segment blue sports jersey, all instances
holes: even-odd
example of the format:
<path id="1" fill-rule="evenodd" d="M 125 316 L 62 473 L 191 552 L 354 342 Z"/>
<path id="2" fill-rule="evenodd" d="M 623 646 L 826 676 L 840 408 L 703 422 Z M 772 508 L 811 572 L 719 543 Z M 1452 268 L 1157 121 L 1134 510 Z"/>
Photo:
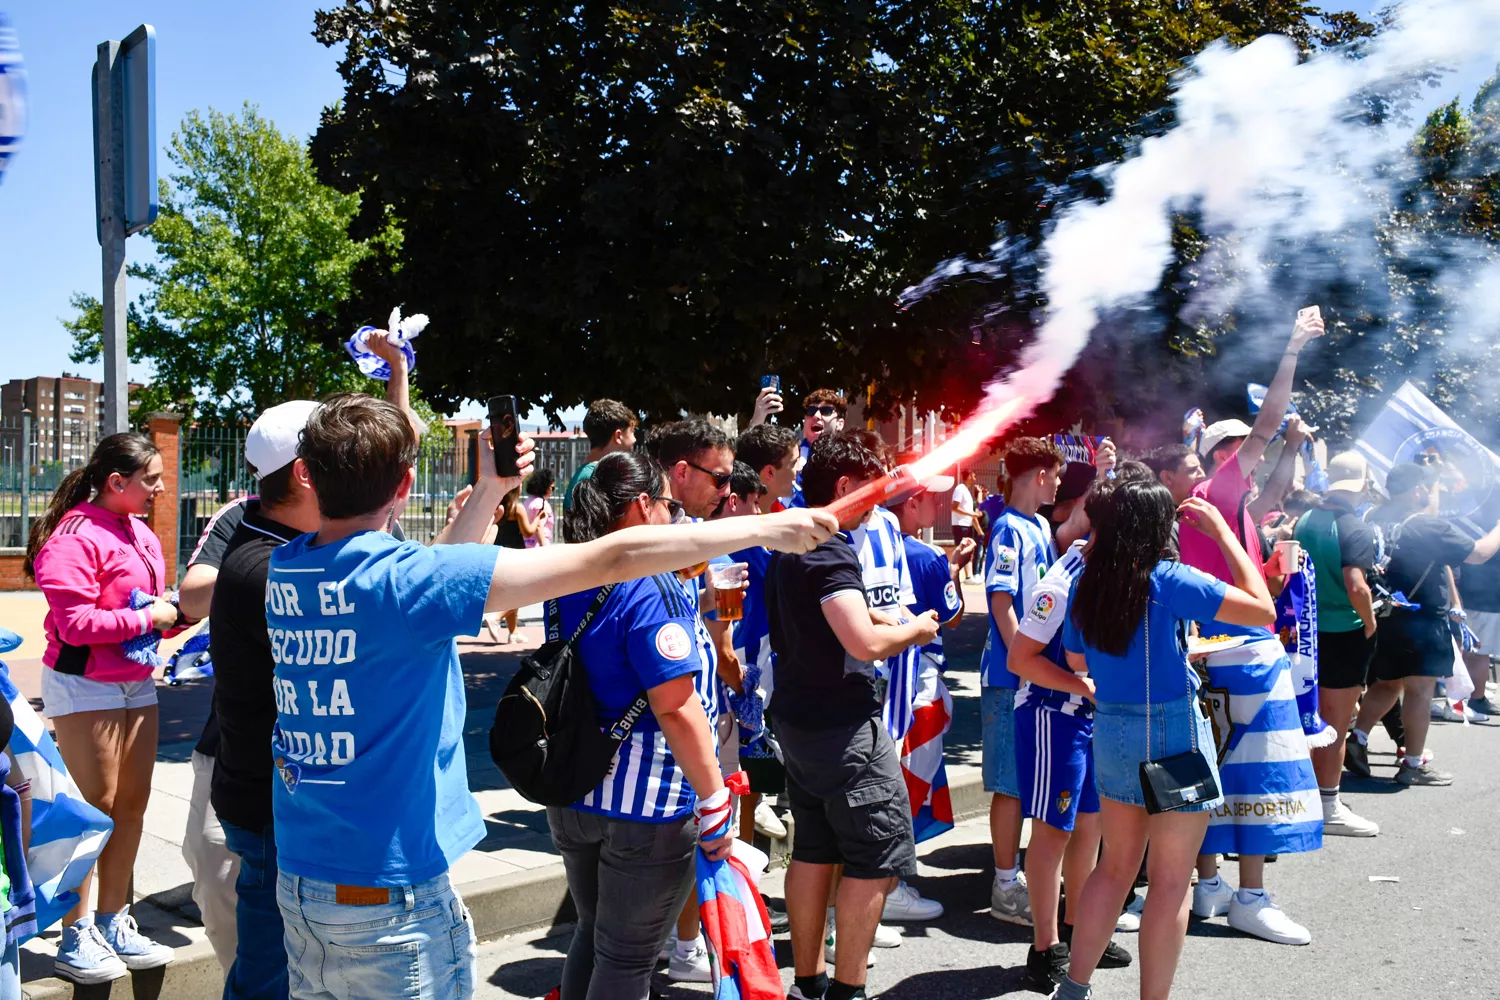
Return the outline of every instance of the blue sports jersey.
<path id="1" fill-rule="evenodd" d="M 681 676 L 692 676 L 701 701 L 704 697 L 704 678 L 713 676 L 713 664 L 705 660 L 700 616 L 687 588 L 675 574 L 663 574 L 618 584 L 577 645 L 601 723 L 615 723 L 641 692 Z M 628 740 L 621 745 L 611 769 L 600 785 L 572 807 L 580 810 L 622 819 L 664 823 L 689 813 L 697 798 L 677 764 L 649 708 L 637 721 Z M 597 589 L 565 596 L 549 606 L 548 639 L 571 635 L 596 597 Z"/>
<path id="2" fill-rule="evenodd" d="M 876 507 L 866 519 L 848 534 L 859 559 L 869 607 L 901 617 L 916 600 L 906 555 L 906 549 L 898 519 L 885 508 Z"/>
<path id="3" fill-rule="evenodd" d="M 903 539 L 915 597 L 910 609 L 919 615 L 934 610 L 940 623 L 945 624 L 952 621 L 963 609 L 962 599 L 953 580 L 950 562 L 942 550 L 907 534 Z M 933 659 L 940 670 L 945 664 L 941 629 L 932 641 L 922 648 L 922 653 Z"/>
<path id="4" fill-rule="evenodd" d="M 765 591 L 765 579 L 771 553 L 766 548 L 756 547 L 732 553 L 732 561 L 746 564 L 748 584 L 744 597 L 742 618 L 734 624 L 732 633 L 733 647 L 745 666 L 758 665 L 764 673 L 769 671 L 770 649 L 768 612 Z"/>
<path id="5" fill-rule="evenodd" d="M 992 525 L 985 578 L 987 596 L 1000 592 L 1010 595 L 1017 623 L 1024 618 L 1035 588 L 1057 557 L 1051 526 L 1039 515 L 1026 515 L 1007 505 Z M 981 660 L 981 685 L 1016 689 L 1020 680 L 1005 667 L 1006 649 L 992 612 L 990 627 Z"/>
<path id="6" fill-rule="evenodd" d="M 802 487 L 802 470 L 810 457 L 812 444 L 804 438 L 800 440 L 798 448 L 799 454 L 791 496 L 787 498 L 779 498 L 782 502 L 784 508 L 806 508 L 807 504 Z"/>
<path id="7" fill-rule="evenodd" d="M 1045 655 L 1058 665 L 1067 668 L 1066 658 L 1062 646 L 1062 627 L 1067 616 L 1072 586 L 1084 569 L 1083 539 L 1073 543 L 1051 567 L 1033 591 L 1025 615 L 1019 619 L 1018 633 L 1046 645 Z M 1028 706 L 1045 707 L 1074 716 L 1092 716 L 1092 703 L 1082 696 L 1055 690 L 1021 679 L 1015 703 L 1017 708 Z"/>
<path id="8" fill-rule="evenodd" d="M 1151 673 L 1150 700 L 1157 704 L 1182 698 L 1198 690 L 1198 674 L 1187 662 L 1187 623 L 1212 620 L 1222 604 L 1227 585 L 1206 573 L 1177 562 L 1161 561 L 1152 572 L 1150 598 L 1147 606 L 1151 628 L 1150 663 Z M 1089 672 L 1095 683 L 1098 703 L 1146 704 L 1147 698 L 1146 684 L 1145 621 L 1138 625 L 1124 656 L 1118 656 L 1087 647 L 1071 615 L 1064 622 L 1064 649 L 1086 655 Z"/>
<path id="9" fill-rule="evenodd" d="M 384 532 L 365 531 L 319 547 L 305 534 L 274 550 L 269 566 L 265 600 L 278 716 L 272 735 L 273 758 L 280 778 L 272 788 L 281 870 L 297 876 L 356 886 L 408 886 L 437 876 L 485 837 L 483 816 L 468 787 L 463 735 L 467 700 L 454 637 L 478 633 L 500 549 L 488 544 L 427 546 L 397 540 Z"/>

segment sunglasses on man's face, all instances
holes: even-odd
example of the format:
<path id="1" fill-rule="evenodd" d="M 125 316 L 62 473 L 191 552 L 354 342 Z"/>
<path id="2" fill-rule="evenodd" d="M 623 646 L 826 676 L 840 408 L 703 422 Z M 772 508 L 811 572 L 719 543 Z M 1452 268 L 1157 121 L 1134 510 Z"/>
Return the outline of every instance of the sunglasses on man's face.
<path id="1" fill-rule="evenodd" d="M 716 490 L 721 490 L 727 488 L 731 482 L 732 472 L 717 472 L 710 470 L 690 461 L 683 460 L 688 466 L 710 477 L 713 481 Z"/>
<path id="2" fill-rule="evenodd" d="M 822 404 L 824 405 L 810 406 L 805 408 L 805 414 L 807 417 L 820 416 L 827 418 L 831 418 L 839 415 L 837 407 L 830 404 Z"/>

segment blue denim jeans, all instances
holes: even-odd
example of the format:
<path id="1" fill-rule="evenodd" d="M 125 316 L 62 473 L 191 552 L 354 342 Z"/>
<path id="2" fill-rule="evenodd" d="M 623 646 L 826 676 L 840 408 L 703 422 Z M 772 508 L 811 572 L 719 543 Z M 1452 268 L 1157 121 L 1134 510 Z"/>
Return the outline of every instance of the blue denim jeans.
<path id="1" fill-rule="evenodd" d="M 334 884 L 282 873 L 277 882 L 277 897 L 284 923 L 291 997 L 295 1000 L 368 1000 L 390 998 L 404 1000 L 452 1000 L 473 997 L 476 978 L 476 937 L 468 910 L 451 887 L 446 874 L 413 886 L 390 889 L 392 902 L 369 905 L 339 904 Z"/>
<path id="2" fill-rule="evenodd" d="M 241 859 L 236 885 L 236 908 L 237 942 L 234 962 L 225 980 L 222 1000 L 286 1000 L 289 995 L 286 951 L 282 918 L 277 899 L 277 856 L 273 825 L 268 823 L 262 830 L 245 829 L 221 820 L 226 847 Z"/>
<path id="3" fill-rule="evenodd" d="M 10 943 L 3 949 L 3 957 L 0 957 L 0 1000 L 23 1000 L 18 944 Z"/>

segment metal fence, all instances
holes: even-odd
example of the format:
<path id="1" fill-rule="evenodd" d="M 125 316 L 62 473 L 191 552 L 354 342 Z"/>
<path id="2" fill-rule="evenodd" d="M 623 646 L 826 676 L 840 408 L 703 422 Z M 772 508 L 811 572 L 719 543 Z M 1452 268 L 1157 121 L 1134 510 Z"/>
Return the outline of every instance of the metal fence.
<path id="1" fill-rule="evenodd" d="M 179 577 L 212 516 L 225 504 L 254 493 L 256 484 L 244 461 L 245 428 L 191 428 L 184 428 L 180 452 L 179 541 Z M 400 518 L 401 527 L 408 539 L 429 543 L 445 525 L 449 506 L 460 489 L 469 483 L 469 462 L 456 446 L 441 438 L 426 440 L 417 460 L 415 483 L 408 503 Z M 561 518 L 561 488 L 552 502 L 554 515 Z M 554 531 L 554 540 L 561 541 L 561 531 Z"/>
<path id="2" fill-rule="evenodd" d="M 21 547 L 25 546 L 31 520 L 44 511 L 54 491 L 68 473 L 85 463 L 97 442 L 97 433 L 92 429 L 67 425 L 55 432 L 61 437 L 54 440 L 54 431 L 41 429 L 31 417 L 0 418 L 0 547 Z"/>

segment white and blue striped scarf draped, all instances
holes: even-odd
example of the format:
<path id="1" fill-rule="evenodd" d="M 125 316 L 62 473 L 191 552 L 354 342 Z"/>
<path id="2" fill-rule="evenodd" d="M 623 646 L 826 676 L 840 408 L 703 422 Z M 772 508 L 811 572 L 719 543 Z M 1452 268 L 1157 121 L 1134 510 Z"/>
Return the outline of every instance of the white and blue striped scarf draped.
<path id="1" fill-rule="evenodd" d="M 8 160 L 20 146 L 26 124 L 27 112 L 26 76 L 16 33 L 6 16 L 0 11 L 0 177 L 2 177 Z"/>
<path id="2" fill-rule="evenodd" d="M 1224 803 L 1212 811 L 1202 852 L 1257 855 L 1305 852 L 1321 848 L 1323 831 L 1321 803 L 1296 700 L 1290 662 L 1280 642 L 1268 632 L 1238 648 L 1208 656 L 1205 682 L 1200 693 L 1214 728 Z"/>
<path id="3" fill-rule="evenodd" d="M 93 866 L 113 831 L 113 820 L 86 802 L 70 775 L 53 740 L 37 714 L 11 681 L 7 670 L 0 670 L 0 693 L 10 705 L 16 724 L 9 746 L 20 768 L 31 784 L 30 844 L 26 859 L 35 891 L 37 927 L 43 931 L 58 921 L 79 901 L 77 890 Z"/>
<path id="4" fill-rule="evenodd" d="M 922 654 L 921 645 L 913 645 L 884 661 L 887 687 L 882 712 L 882 720 L 893 741 L 900 744 L 913 724 L 915 703 L 918 693 L 918 678 Z"/>

